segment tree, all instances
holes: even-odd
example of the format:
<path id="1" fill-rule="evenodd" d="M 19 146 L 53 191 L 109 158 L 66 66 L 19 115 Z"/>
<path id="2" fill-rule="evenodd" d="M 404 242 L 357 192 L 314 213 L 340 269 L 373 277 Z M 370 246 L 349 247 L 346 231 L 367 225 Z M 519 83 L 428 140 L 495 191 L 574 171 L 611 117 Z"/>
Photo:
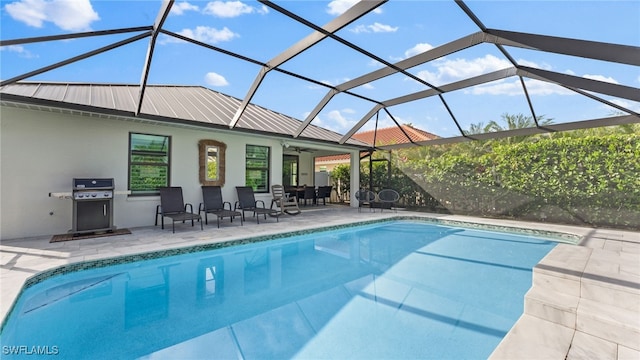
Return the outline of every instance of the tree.
<path id="1" fill-rule="evenodd" d="M 486 132 L 496 132 L 529 128 L 534 128 L 537 126 L 543 126 L 551 124 L 554 120 L 548 119 L 543 115 L 537 117 L 537 125 L 532 116 L 526 116 L 522 114 L 512 115 L 505 113 L 501 115 L 501 119 L 504 125 L 501 125 L 497 122 L 493 120 L 489 122 L 485 128 Z M 530 139 L 537 138 L 534 136 L 513 136 L 502 141 L 508 143 L 518 143 Z"/>
<path id="2" fill-rule="evenodd" d="M 344 199 L 346 194 L 350 191 L 350 165 L 343 164 L 335 166 L 330 173 L 330 177 L 334 188 L 342 199 Z"/>
<path id="3" fill-rule="evenodd" d="M 502 120 L 506 126 L 502 126 L 493 120 L 488 123 L 485 129 L 490 132 L 493 131 L 500 131 L 520 129 L 527 128 L 536 127 L 536 122 L 534 121 L 532 116 L 526 116 L 522 114 L 515 115 L 511 115 L 507 113 L 501 115 Z M 542 115 L 537 117 L 537 124 L 541 126 L 547 125 L 552 123 L 552 119 L 545 119 L 544 115 Z"/>

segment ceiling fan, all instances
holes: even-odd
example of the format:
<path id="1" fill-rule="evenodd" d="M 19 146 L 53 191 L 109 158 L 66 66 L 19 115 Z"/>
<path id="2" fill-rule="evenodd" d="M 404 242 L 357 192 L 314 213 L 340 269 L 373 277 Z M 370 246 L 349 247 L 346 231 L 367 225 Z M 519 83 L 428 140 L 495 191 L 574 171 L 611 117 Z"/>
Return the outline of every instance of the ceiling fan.
<path id="1" fill-rule="evenodd" d="M 298 153 L 305 152 L 310 152 L 310 153 L 314 152 L 313 149 L 307 148 L 297 147 L 293 147 L 292 150 Z"/>
<path id="2" fill-rule="evenodd" d="M 281 144 L 284 148 L 286 152 L 294 152 L 298 153 L 305 152 L 313 152 L 314 150 L 310 148 L 306 148 L 297 146 L 291 146 L 288 142 L 283 140 L 282 142 L 281 140 Z"/>

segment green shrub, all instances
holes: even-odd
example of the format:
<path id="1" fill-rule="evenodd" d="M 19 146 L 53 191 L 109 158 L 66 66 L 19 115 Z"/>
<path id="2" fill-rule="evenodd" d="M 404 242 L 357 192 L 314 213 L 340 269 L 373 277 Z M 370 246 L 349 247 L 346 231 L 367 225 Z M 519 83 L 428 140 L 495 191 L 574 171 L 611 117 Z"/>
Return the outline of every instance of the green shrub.
<path id="1" fill-rule="evenodd" d="M 596 137 L 544 139 L 534 143 L 521 143 L 509 146 L 505 145 L 495 147 L 492 154 L 492 161 L 499 178 L 500 186 L 509 191 L 525 194 L 537 200 L 529 207 L 520 211 L 532 211 L 548 205 L 555 206 L 580 217 L 584 222 L 594 225 L 621 225 L 638 226 L 639 220 L 623 216 L 624 213 L 640 213 L 640 135 L 609 135 Z"/>
<path id="2" fill-rule="evenodd" d="M 415 190 L 399 181 L 401 174 L 434 200 L 424 210 L 432 210 L 438 206 L 443 206 L 451 212 L 479 216 L 508 217 L 517 219 L 638 229 L 640 225 L 640 135 L 636 133 L 618 133 L 577 137 L 564 135 L 530 138 L 526 141 L 515 143 L 503 141 L 428 147 L 396 151 L 393 175 L 394 186 L 406 188 L 414 195 Z"/>

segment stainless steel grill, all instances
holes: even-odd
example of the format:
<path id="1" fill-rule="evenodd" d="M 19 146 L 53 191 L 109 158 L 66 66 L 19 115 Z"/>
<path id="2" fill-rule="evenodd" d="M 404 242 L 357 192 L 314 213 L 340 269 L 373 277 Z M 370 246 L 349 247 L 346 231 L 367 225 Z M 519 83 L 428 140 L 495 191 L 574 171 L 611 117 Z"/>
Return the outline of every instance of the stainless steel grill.
<path id="1" fill-rule="evenodd" d="M 101 179 L 95 178 L 74 178 L 73 183 L 72 196 L 73 204 L 72 233 L 77 234 L 114 231 L 116 228 L 113 224 L 113 210 L 114 178 L 105 178 Z"/>

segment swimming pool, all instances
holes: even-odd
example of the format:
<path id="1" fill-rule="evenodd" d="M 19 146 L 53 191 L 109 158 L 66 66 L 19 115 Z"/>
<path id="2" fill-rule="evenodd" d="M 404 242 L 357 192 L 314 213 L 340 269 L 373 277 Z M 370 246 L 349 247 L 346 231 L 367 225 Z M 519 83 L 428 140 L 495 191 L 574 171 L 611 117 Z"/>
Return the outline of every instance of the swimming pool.
<path id="1" fill-rule="evenodd" d="M 522 313 L 524 295 L 531 285 L 531 268 L 555 246 L 555 242 L 535 237 L 406 221 L 397 221 L 324 232 L 289 238 L 82 271 L 51 278 L 24 290 L 0 335 L 4 356 L 14 353 L 54 352 L 66 358 L 343 358 L 486 358 Z"/>

